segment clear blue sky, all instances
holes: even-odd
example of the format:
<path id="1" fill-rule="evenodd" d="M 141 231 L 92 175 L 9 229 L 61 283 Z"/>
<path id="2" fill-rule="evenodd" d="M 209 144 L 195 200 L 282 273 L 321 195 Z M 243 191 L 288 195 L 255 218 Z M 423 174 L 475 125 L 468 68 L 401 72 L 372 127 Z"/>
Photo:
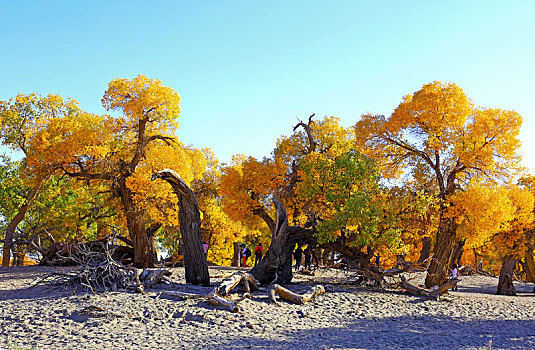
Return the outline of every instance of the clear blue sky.
<path id="1" fill-rule="evenodd" d="M 454 82 L 478 105 L 516 110 L 523 116 L 522 147 L 526 165 L 535 173 L 535 96 L 533 86 L 535 79 L 535 1 L 199 1 L 33 1 L 3 1 L 0 16 L 1 49 L 0 60 L 0 100 L 6 100 L 20 92 L 57 93 L 77 99 L 85 110 L 104 114 L 100 100 L 110 81 L 116 77 L 129 78 L 142 74 L 162 80 L 163 84 L 174 88 L 182 97 L 179 138 L 187 144 L 212 148 L 221 161 L 229 161 L 232 154 L 241 153 L 258 157 L 269 156 L 280 134 L 290 134 L 297 117 L 306 118 L 311 114 L 339 116 L 345 126 L 353 125 L 363 113 L 391 114 L 404 95 L 418 90 L 425 84 L 434 80 Z"/>

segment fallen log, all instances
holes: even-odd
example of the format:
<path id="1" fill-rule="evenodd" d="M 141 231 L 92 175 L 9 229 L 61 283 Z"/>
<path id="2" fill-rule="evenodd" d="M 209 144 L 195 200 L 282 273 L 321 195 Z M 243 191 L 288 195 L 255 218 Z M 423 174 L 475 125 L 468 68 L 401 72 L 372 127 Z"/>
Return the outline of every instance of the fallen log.
<path id="1" fill-rule="evenodd" d="M 438 301 L 441 295 L 447 294 L 448 290 L 455 288 L 460 280 L 461 279 L 450 279 L 433 290 L 424 289 L 413 285 L 408 282 L 407 281 L 404 276 L 401 276 L 401 282 L 399 285 L 401 288 L 406 290 L 409 294 L 428 297 L 436 299 Z"/>
<path id="2" fill-rule="evenodd" d="M 208 302 L 213 305 L 220 306 L 220 305 L 228 308 L 233 312 L 239 312 L 238 303 L 245 298 L 241 298 L 235 301 L 231 301 L 227 299 L 216 294 L 215 290 L 208 294 L 200 294 L 188 293 L 177 291 L 163 291 L 158 295 L 163 295 L 180 298 L 185 300 L 190 299 L 204 299 Z"/>
<path id="3" fill-rule="evenodd" d="M 402 268 L 383 269 L 373 266 L 363 269 L 358 270 L 358 273 L 362 275 L 366 279 L 374 281 L 378 285 L 382 288 L 389 287 L 396 287 L 400 282 L 395 278 L 402 275 L 402 273 L 408 273 L 425 270 L 429 262 L 432 257 L 431 257 L 421 262 L 412 263 L 406 261 Z M 392 279 L 391 283 L 386 281 L 385 277 L 388 277 Z"/>
<path id="4" fill-rule="evenodd" d="M 301 305 L 312 300 L 319 295 L 325 294 L 325 289 L 322 285 L 318 285 L 314 286 L 311 290 L 306 293 L 301 295 L 293 292 L 277 284 L 273 284 L 268 292 L 268 300 L 272 303 L 277 303 L 276 298 L 276 294 L 282 298 L 286 300 L 295 304 Z"/>

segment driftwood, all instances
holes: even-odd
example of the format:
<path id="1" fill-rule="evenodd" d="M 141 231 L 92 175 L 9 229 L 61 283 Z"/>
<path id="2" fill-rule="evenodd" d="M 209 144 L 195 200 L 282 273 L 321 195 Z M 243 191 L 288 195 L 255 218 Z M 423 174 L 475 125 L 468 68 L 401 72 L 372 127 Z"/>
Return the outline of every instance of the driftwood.
<path id="1" fill-rule="evenodd" d="M 224 306 L 233 312 L 239 312 L 238 303 L 242 301 L 246 298 L 252 299 L 252 292 L 259 290 L 259 283 L 250 273 L 240 272 L 234 274 L 222 282 L 219 286 L 214 288 L 210 293 L 206 294 L 187 293 L 178 291 L 164 291 L 159 294 L 184 299 L 199 299 L 204 300 L 214 305 Z M 306 293 L 301 295 L 295 293 L 274 283 L 268 290 L 268 298 L 271 303 L 276 303 L 276 294 L 282 298 L 290 302 L 301 305 L 312 300 L 317 296 L 325 293 L 325 288 L 319 284 Z M 239 299 L 231 300 L 229 296 L 230 291 L 240 284 L 244 284 L 245 292 Z"/>
<path id="2" fill-rule="evenodd" d="M 401 276 L 401 283 L 398 285 L 412 295 L 423 296 L 433 298 L 438 301 L 441 295 L 447 294 L 448 290 L 455 288 L 460 279 L 450 279 L 433 290 L 424 289 L 413 285 L 408 282 L 407 281 L 404 276 Z"/>
<path id="3" fill-rule="evenodd" d="M 251 291 L 255 291 L 259 289 L 259 282 L 249 273 L 240 272 L 232 275 L 228 278 L 221 282 L 220 286 L 216 288 L 216 292 L 220 295 L 227 296 L 231 290 L 237 286 L 237 285 L 242 284 L 245 286 L 246 293 L 250 295 Z"/>
<path id="4" fill-rule="evenodd" d="M 245 299 L 243 298 L 233 301 L 229 300 L 217 294 L 215 288 L 211 293 L 207 294 L 202 294 L 186 293 L 178 291 L 164 291 L 159 294 L 163 295 L 175 297 L 183 299 L 198 299 L 205 300 L 211 304 L 218 306 L 220 305 L 229 308 L 233 312 L 239 312 L 238 303 Z"/>
<path id="5" fill-rule="evenodd" d="M 186 293 L 178 291 L 167 291 L 161 292 L 161 295 L 171 296 L 186 299 L 202 299 L 214 305 L 219 305 L 227 307 L 233 312 L 239 312 L 238 303 L 247 298 L 252 299 L 252 292 L 258 290 L 259 283 L 251 274 L 243 272 L 239 272 L 230 276 L 217 287 L 215 287 L 209 294 L 202 294 Z M 243 296 L 236 300 L 229 300 L 229 292 L 240 284 L 243 284 L 245 288 L 245 292 Z"/>
<path id="6" fill-rule="evenodd" d="M 382 288 L 389 287 L 396 287 L 402 280 L 396 280 L 396 277 L 400 277 L 402 273 L 410 273 L 415 272 L 424 271 L 429 264 L 429 262 L 432 258 L 432 256 L 427 259 L 421 262 L 412 263 L 407 261 L 402 268 L 385 269 L 381 269 L 374 266 L 371 266 L 366 269 L 357 270 L 362 277 L 360 280 L 361 282 L 366 279 L 374 281 L 376 284 Z M 392 282 L 386 282 L 386 277 L 392 278 Z"/>
<path id="7" fill-rule="evenodd" d="M 310 290 L 306 293 L 301 295 L 293 292 L 277 284 L 273 284 L 269 290 L 268 294 L 268 298 L 271 303 L 276 303 L 276 294 L 282 298 L 292 303 L 301 305 L 312 300 L 319 295 L 325 294 L 325 288 L 321 285 L 317 285 Z"/>

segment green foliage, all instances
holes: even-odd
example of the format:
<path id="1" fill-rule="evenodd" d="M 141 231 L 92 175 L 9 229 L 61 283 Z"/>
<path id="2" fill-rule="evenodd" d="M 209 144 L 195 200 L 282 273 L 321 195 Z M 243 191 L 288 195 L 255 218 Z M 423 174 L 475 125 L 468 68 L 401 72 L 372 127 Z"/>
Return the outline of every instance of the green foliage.
<path id="1" fill-rule="evenodd" d="M 380 242 L 393 244 L 397 237 L 396 231 L 391 228 L 384 230 L 381 221 L 388 220 L 383 209 L 384 190 L 380 185 L 378 171 L 373 160 L 354 150 L 349 150 L 334 158 L 328 158 L 319 153 L 311 154 L 301 163 L 302 179 L 298 187 L 298 193 L 308 201 L 320 215 L 322 220 L 318 225 L 318 238 L 321 243 L 335 240 L 340 236 L 344 237 L 350 245 L 366 245 L 375 246 Z"/>

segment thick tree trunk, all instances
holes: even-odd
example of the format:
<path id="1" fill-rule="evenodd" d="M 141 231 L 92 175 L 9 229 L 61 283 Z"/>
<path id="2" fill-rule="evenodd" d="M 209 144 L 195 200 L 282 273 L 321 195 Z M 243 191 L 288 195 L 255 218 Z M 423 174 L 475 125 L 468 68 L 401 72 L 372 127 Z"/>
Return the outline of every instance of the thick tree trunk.
<path id="1" fill-rule="evenodd" d="M 525 272 L 526 272 L 526 282 L 530 282 L 531 283 L 535 282 L 535 269 L 534 250 L 535 246 L 531 245 L 528 245 L 528 249 L 526 250 L 525 257 L 525 264 L 523 264 Z"/>
<path id="2" fill-rule="evenodd" d="M 423 237 L 422 242 L 422 247 L 420 251 L 420 256 L 418 260 L 418 264 L 428 259 L 431 255 L 432 241 L 431 237 L 425 236 L 427 237 Z"/>
<path id="3" fill-rule="evenodd" d="M 443 284 L 446 280 L 449 273 L 449 266 L 456 235 L 457 225 L 454 218 L 448 218 L 441 214 L 434 251 L 434 255 L 428 270 L 425 282 L 425 286 L 429 288 L 433 286 Z"/>
<path id="4" fill-rule="evenodd" d="M 210 281 L 206 256 L 203 249 L 202 242 L 200 213 L 198 203 L 193 192 L 179 176 L 177 173 L 169 169 L 165 169 L 153 175 L 152 180 L 159 178 L 167 181 L 172 187 L 178 198 L 180 227 L 183 243 L 184 241 L 184 262 L 185 266 L 186 282 L 197 285 L 210 285 Z"/>
<path id="5" fill-rule="evenodd" d="M 292 271 L 292 255 L 296 242 L 310 242 L 313 236 L 313 230 L 301 228 L 296 226 L 288 227 L 288 219 L 286 210 L 284 206 L 276 200 L 274 200 L 276 212 L 276 218 L 270 246 L 263 258 L 250 272 L 260 283 L 265 284 L 280 283 L 285 284 L 291 282 L 293 276 Z"/>
<path id="6" fill-rule="evenodd" d="M 500 273 L 497 290 L 496 294 L 501 295 L 516 295 L 516 291 L 512 281 L 513 272 L 515 268 L 516 264 L 516 259 L 510 256 L 503 257 L 502 267 Z"/>
<path id="7" fill-rule="evenodd" d="M 458 266 L 462 265 L 460 263 L 462 256 L 464 252 L 464 247 L 466 240 L 467 239 L 459 239 L 455 244 L 452 253 L 449 266 L 450 265 L 451 267 L 454 263 Z"/>
<path id="8" fill-rule="evenodd" d="M 238 242 L 234 242 L 233 245 L 233 256 L 231 266 L 236 267 L 238 267 L 240 263 L 240 251 Z"/>
<path id="9" fill-rule="evenodd" d="M 43 182 L 42 180 L 31 190 L 26 198 L 25 202 L 19 209 L 19 210 L 15 216 L 10 222 L 6 230 L 5 235 L 3 250 L 2 261 L 2 267 L 8 267 L 10 262 L 12 245 L 14 234 L 19 223 L 23 220 L 25 215 L 28 210 L 30 205 L 39 192 Z"/>
<path id="10" fill-rule="evenodd" d="M 16 252 L 14 255 L 14 259 L 13 266 L 24 266 L 25 256 L 26 258 L 26 253 L 22 252 Z"/>
<path id="11" fill-rule="evenodd" d="M 289 232 L 288 227 L 288 220 L 286 211 L 283 205 L 276 200 L 274 202 L 276 213 L 276 218 L 272 235 L 271 243 L 264 257 L 250 272 L 261 284 L 271 284 L 276 282 L 283 283 L 289 283 L 292 278 L 292 261 L 291 259 L 293 250 L 288 241 Z"/>
<path id="12" fill-rule="evenodd" d="M 138 208 L 134 203 L 132 191 L 127 187 L 125 178 L 119 182 L 119 190 L 127 222 L 128 233 L 133 245 L 134 251 L 134 267 L 139 268 L 143 268 L 154 267 L 157 263 L 157 255 L 155 246 L 154 235 L 156 230 L 146 228 L 145 211 Z"/>

